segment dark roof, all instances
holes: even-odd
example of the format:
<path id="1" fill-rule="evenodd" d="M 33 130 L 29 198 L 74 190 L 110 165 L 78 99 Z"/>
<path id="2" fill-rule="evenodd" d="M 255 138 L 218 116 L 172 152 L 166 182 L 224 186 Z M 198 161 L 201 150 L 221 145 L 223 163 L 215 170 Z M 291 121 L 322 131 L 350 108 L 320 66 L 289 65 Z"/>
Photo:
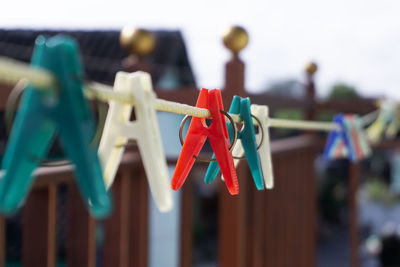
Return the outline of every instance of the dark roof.
<path id="1" fill-rule="evenodd" d="M 110 84 L 114 82 L 115 75 L 117 71 L 123 70 L 121 61 L 129 55 L 121 48 L 119 42 L 119 31 L 77 31 L 55 30 L 31 30 L 9 29 L 0 29 L 0 55 L 14 58 L 22 61 L 29 62 L 31 57 L 34 42 L 37 36 L 41 34 L 52 36 L 60 33 L 68 35 L 75 38 L 79 43 L 85 68 L 87 79 Z M 175 86 L 195 86 L 195 80 L 189 62 L 184 42 L 180 31 L 154 31 L 156 39 L 156 46 L 155 50 L 148 58 L 152 72 L 153 83 L 157 86 L 167 75 L 170 80 L 172 75 Z"/>

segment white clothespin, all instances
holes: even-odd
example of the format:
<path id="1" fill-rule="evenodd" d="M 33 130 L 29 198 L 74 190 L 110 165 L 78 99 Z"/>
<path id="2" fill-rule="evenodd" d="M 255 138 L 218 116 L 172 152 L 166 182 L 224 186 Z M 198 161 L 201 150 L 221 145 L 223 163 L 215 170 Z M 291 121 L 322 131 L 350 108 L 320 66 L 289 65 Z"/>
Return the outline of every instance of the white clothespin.
<path id="1" fill-rule="evenodd" d="M 379 142 L 382 138 L 384 136 L 390 139 L 395 138 L 399 130 L 398 113 L 398 108 L 395 102 L 391 100 L 380 100 L 377 104 L 379 107 L 379 114 L 375 121 L 369 126 L 366 130 L 367 137 L 370 142 L 375 143 Z"/>
<path id="2" fill-rule="evenodd" d="M 272 189 L 274 186 L 274 181 L 272 160 L 270 147 L 269 124 L 269 111 L 268 107 L 264 105 L 260 105 L 252 104 L 251 109 L 252 115 L 256 116 L 259 120 L 264 131 L 264 133 L 259 132 L 256 136 L 257 142 L 261 142 L 262 134 L 264 134 L 264 140 L 263 144 L 258 151 L 262 168 L 265 185 L 267 189 Z"/>
<path id="3" fill-rule="evenodd" d="M 272 189 L 274 185 L 273 168 L 270 148 L 269 125 L 268 121 L 269 117 L 268 106 L 252 104 L 251 107 L 251 113 L 258 118 L 264 131 L 264 139 L 263 143 L 258 152 L 264 179 L 265 187 L 268 189 Z M 244 154 L 244 150 L 240 139 L 238 139 L 233 149 L 232 154 L 236 157 L 242 157 Z M 256 137 L 257 143 L 261 142 L 262 134 L 260 130 Z M 234 159 L 235 168 L 241 160 L 239 159 Z M 223 178 L 222 174 L 221 176 L 222 180 Z"/>
<path id="4" fill-rule="evenodd" d="M 169 185 L 168 172 L 165 156 L 162 145 L 160 132 L 155 109 L 156 96 L 152 88 L 151 78 L 149 74 L 144 72 L 127 73 L 118 71 L 113 89 L 117 92 L 132 94 L 135 100 L 135 105 L 134 107 L 136 120 L 131 122 L 132 105 L 119 103 L 115 101 L 110 102 L 109 108 L 98 152 L 103 168 L 105 182 L 107 189 L 112 185 L 126 145 L 129 139 L 134 139 L 138 145 L 147 177 L 153 197 L 160 211 L 166 212 L 172 209 L 172 192 Z"/>

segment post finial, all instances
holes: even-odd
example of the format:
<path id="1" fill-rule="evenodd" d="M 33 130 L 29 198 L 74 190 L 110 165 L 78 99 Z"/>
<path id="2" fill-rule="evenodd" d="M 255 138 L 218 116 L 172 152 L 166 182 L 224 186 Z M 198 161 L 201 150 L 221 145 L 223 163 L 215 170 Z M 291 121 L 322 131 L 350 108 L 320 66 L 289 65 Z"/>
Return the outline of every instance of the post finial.
<path id="1" fill-rule="evenodd" d="M 148 55 L 154 51 L 155 45 L 155 38 L 154 34 L 146 30 L 129 26 L 125 26 L 121 31 L 120 36 L 120 42 L 121 46 L 131 54 L 133 54 L 139 57 L 143 57 Z"/>
<path id="2" fill-rule="evenodd" d="M 316 63 L 312 61 L 310 62 L 306 65 L 305 70 L 307 73 L 307 74 L 311 76 L 315 74 L 315 73 L 318 69 L 318 67 Z"/>
<path id="3" fill-rule="evenodd" d="M 247 46 L 249 38 L 247 32 L 243 27 L 239 26 L 233 26 L 229 28 L 228 28 L 226 32 L 224 33 L 223 38 L 223 42 L 226 48 L 227 47 L 232 53 L 237 54 L 243 49 Z"/>

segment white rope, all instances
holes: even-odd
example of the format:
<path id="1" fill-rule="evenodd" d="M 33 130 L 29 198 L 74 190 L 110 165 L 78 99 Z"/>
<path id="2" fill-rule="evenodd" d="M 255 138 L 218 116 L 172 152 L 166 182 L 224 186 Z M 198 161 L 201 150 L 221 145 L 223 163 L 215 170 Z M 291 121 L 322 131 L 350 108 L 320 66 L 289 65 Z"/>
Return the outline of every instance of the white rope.
<path id="1" fill-rule="evenodd" d="M 84 88 L 84 93 L 87 98 L 92 99 L 96 99 L 105 102 L 115 101 L 121 103 L 134 105 L 135 103 L 133 95 L 119 92 L 115 92 L 111 86 L 93 82 L 92 82 L 88 84 L 86 88 Z"/>
<path id="2" fill-rule="evenodd" d="M 290 128 L 306 130 L 316 130 L 323 131 L 340 130 L 340 126 L 338 124 L 330 122 L 317 122 L 313 121 L 297 120 L 292 120 L 278 119 L 270 118 L 269 121 L 270 127 L 283 128 Z"/>
<path id="3" fill-rule="evenodd" d="M 54 88 L 56 81 L 52 74 L 45 70 L 37 68 L 33 68 L 27 64 L 8 58 L 0 57 L 0 81 L 7 84 L 15 84 L 20 80 L 24 78 L 37 88 L 43 89 Z M 135 105 L 135 100 L 133 95 L 113 91 L 111 86 L 93 82 L 88 84 L 84 90 L 85 96 L 90 99 L 96 99 L 105 102 L 115 101 L 126 104 Z M 300 120 L 290 120 L 269 118 L 269 125 L 271 127 L 310 130 L 330 131 L 334 129 L 340 129 L 339 125 L 329 122 L 320 122 Z M 171 113 L 207 118 L 211 116 L 209 110 L 188 105 L 161 99 L 156 99 L 156 110 Z M 376 117 L 379 112 L 375 111 L 363 117 L 363 124 L 366 125 L 372 122 Z M 243 121 L 240 116 L 236 114 L 229 114 L 236 123 Z M 258 124 L 255 119 L 254 124 Z"/>
<path id="4" fill-rule="evenodd" d="M 126 104 L 135 105 L 135 100 L 132 94 L 117 92 L 113 91 L 113 87 L 97 83 L 90 83 L 85 90 L 85 95 L 90 99 L 97 99 L 105 102 L 114 101 Z M 178 114 L 187 115 L 206 118 L 211 116 L 209 110 L 188 105 L 161 99 L 156 99 L 156 110 L 166 112 Z"/>
<path id="5" fill-rule="evenodd" d="M 40 89 L 45 88 L 53 87 L 56 83 L 55 77 L 47 71 L 37 68 L 31 67 L 30 65 L 8 58 L 4 57 L 0 57 L 0 80 L 4 83 L 13 85 L 23 78 L 28 79 L 29 83 L 36 87 Z"/>

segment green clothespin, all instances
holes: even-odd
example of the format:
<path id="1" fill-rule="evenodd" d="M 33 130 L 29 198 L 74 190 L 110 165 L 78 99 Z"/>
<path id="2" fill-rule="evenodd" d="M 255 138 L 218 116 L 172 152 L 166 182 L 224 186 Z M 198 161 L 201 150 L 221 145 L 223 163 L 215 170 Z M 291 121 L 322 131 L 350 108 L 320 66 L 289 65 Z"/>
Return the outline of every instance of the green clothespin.
<path id="1" fill-rule="evenodd" d="M 27 87 L 24 91 L 10 136 L 2 164 L 5 173 L 0 182 L 0 212 L 8 214 L 12 213 L 20 206 L 27 195 L 34 179 L 32 173 L 39 164 L 41 159 L 45 157 L 56 134 L 59 134 L 63 146 L 67 155 L 75 165 L 76 181 L 88 209 L 94 217 L 99 218 L 105 217 L 111 212 L 112 206 L 111 199 L 106 190 L 103 180 L 101 167 L 97 154 L 97 148 L 89 145 L 95 129 L 92 114 L 84 97 L 82 80 L 83 72 L 77 43 L 71 38 L 61 35 L 50 38 L 37 37 L 32 59 L 32 68 L 36 66 L 50 71 L 55 77 L 57 81 L 57 86 L 40 90 L 31 86 Z"/>
<path id="2" fill-rule="evenodd" d="M 234 96 L 228 113 L 236 114 L 240 115 L 243 120 L 244 124 L 243 129 L 238 132 L 238 138 L 241 142 L 244 149 L 247 160 L 255 183 L 258 190 L 264 190 L 264 181 L 262 171 L 258 154 L 254 127 L 253 120 L 250 109 L 250 98 L 242 98 L 238 96 Z M 211 183 L 215 178 L 218 174 L 219 170 L 218 162 L 214 161 L 210 163 L 205 176 L 205 183 Z M 229 135 L 232 142 L 234 133 L 232 124 L 227 124 Z M 214 154 L 212 158 L 215 158 Z"/>

